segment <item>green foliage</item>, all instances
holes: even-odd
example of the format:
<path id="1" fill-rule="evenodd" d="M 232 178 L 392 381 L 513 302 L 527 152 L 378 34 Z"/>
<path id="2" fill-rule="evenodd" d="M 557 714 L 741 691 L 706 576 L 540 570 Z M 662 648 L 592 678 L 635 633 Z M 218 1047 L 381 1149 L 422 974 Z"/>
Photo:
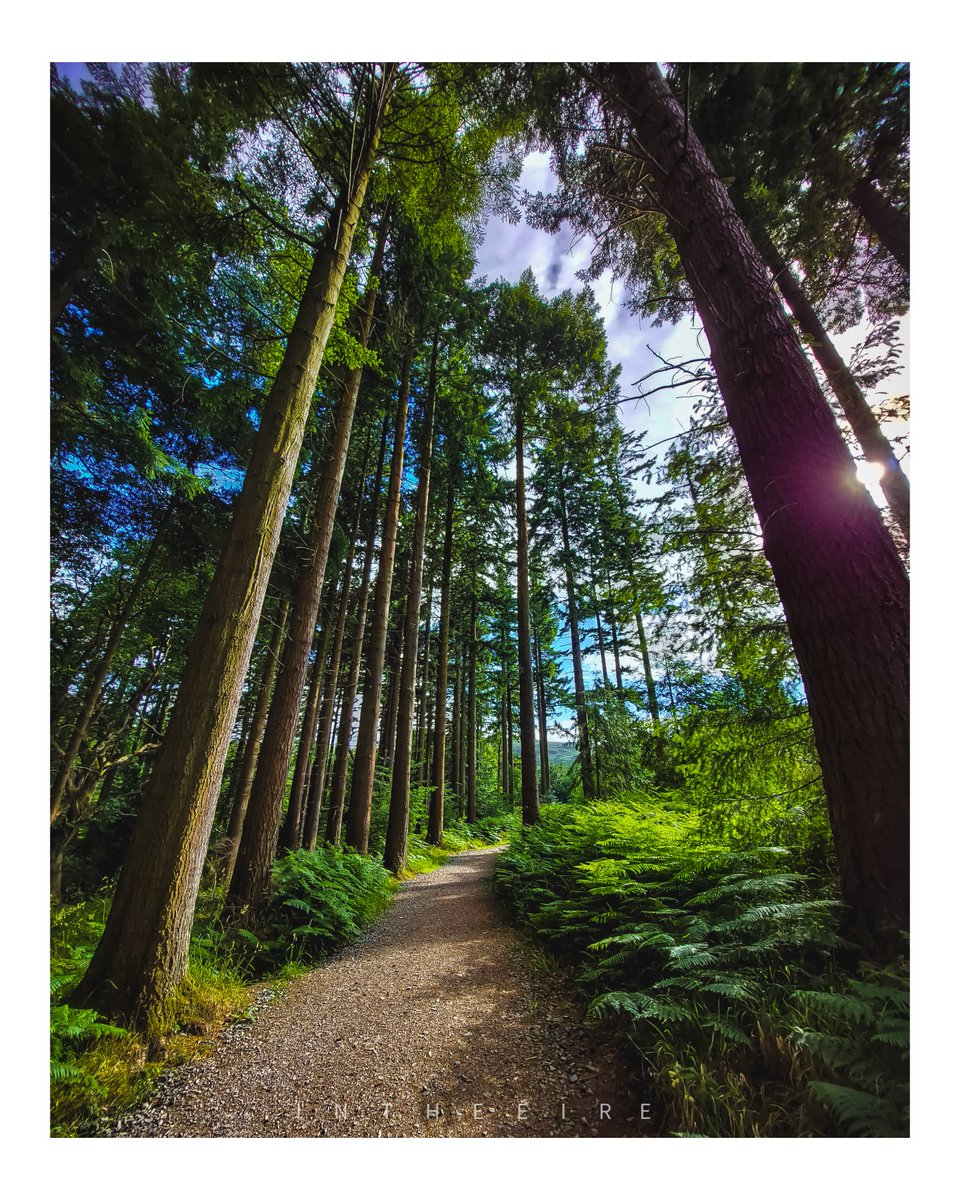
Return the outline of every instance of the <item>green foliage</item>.
<path id="1" fill-rule="evenodd" d="M 835 883 L 831 876 L 798 869 L 784 848 L 731 849 L 704 841 L 695 811 L 678 802 L 638 797 L 572 808 L 547 806 L 540 826 L 529 829 L 500 857 L 496 876 L 510 903 L 558 958 L 576 961 L 591 1013 L 618 1018 L 663 1094 L 672 1126 L 679 1132 L 726 1136 L 905 1136 L 907 1117 L 907 988 L 905 971 L 898 966 L 882 974 L 864 964 L 852 971 L 856 951 L 841 937 Z"/>
<path id="2" fill-rule="evenodd" d="M 363 929 L 379 916 L 392 898 L 395 885 L 387 871 L 367 856 L 333 847 L 326 846 L 314 851 L 301 850 L 286 855 L 274 864 L 272 894 L 255 931 L 240 929 L 233 936 L 250 947 L 250 966 L 258 970 L 277 968 L 292 961 L 311 961 L 322 958 L 360 935 Z"/>

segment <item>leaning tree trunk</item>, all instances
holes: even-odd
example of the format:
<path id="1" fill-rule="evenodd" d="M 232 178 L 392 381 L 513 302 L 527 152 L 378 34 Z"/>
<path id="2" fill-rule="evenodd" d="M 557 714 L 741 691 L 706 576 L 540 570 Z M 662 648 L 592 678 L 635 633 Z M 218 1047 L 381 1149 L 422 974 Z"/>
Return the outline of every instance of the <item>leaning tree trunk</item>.
<path id="1" fill-rule="evenodd" d="M 411 758 L 423 564 L 426 536 L 433 448 L 433 430 L 436 394 L 437 337 L 434 336 L 429 382 L 421 446 L 421 459 L 416 497 L 410 577 L 408 582 L 404 623 L 404 649 L 401 667 L 396 737 L 392 771 L 390 801 L 384 858 L 385 867 L 396 874 L 403 870 L 406 860 L 409 811 Z"/>
<path id="2" fill-rule="evenodd" d="M 362 366 L 350 371 L 334 420 L 333 443 L 328 452 L 327 463 L 310 532 L 307 562 L 296 585 L 291 612 L 290 629 L 270 713 L 228 902 L 231 910 L 258 909 L 266 899 L 277 849 L 278 829 L 301 701 L 316 624 L 325 570 L 348 452 L 362 374 Z M 377 278 L 385 248 L 386 218 L 381 222 L 358 339 L 365 346 L 371 333 L 377 292 Z"/>
<path id="3" fill-rule="evenodd" d="M 399 517 L 412 352 L 408 351 L 405 358 L 395 420 L 390 477 L 384 516 L 370 639 L 367 654 L 361 709 L 347 812 L 346 838 L 349 844 L 365 853 L 368 845 L 376 756 L 376 740 L 381 702 L 382 681 Z M 335 844 L 340 839 L 331 837 L 327 839 Z M 351 713 L 345 713 L 345 720 L 351 720 Z M 333 815 L 332 801 L 329 814 Z"/>
<path id="4" fill-rule="evenodd" d="M 313 741 L 318 733 L 320 694 L 323 681 L 323 667 L 318 665 L 310 692 L 303 727 L 304 732 L 298 751 L 281 843 L 285 849 L 298 850 L 302 841 L 304 818 L 303 794 L 308 774 Z M 355 550 L 363 509 L 363 491 L 370 450 L 370 436 L 368 432 L 360 473 L 353 521 L 350 533 L 341 587 L 340 599 L 329 662 L 329 678 L 334 685 L 339 677 L 339 669 L 345 629 L 350 606 Z M 332 611 L 327 619 L 332 619 Z M 320 782 L 322 796 L 322 776 Z"/>
<path id="5" fill-rule="evenodd" d="M 368 121 L 353 172 L 331 217 L 327 245 L 316 255 L 282 361 L 265 404 L 251 457 L 221 558 L 206 598 L 164 742 L 153 771 L 103 935 L 86 974 L 70 998 L 75 1005 L 94 1007 L 140 1026 L 162 1018 L 165 1003 L 186 975 L 190 930 L 225 759 L 318 375 L 378 145 L 395 69 L 391 64 L 383 73 L 372 120 Z"/>
<path id="6" fill-rule="evenodd" d="M 645 163 L 649 185 L 664 209 L 710 343 L 711 353 L 803 677 L 820 758 L 844 895 L 855 927 L 874 952 L 902 950 L 899 932 L 907 927 L 909 848 L 908 586 L 906 573 L 878 510 L 855 476 L 854 465 L 836 422 L 747 232 L 700 144 L 654 63 L 611 65 L 612 97 L 633 124 L 636 155 Z"/>
<path id="7" fill-rule="evenodd" d="M 882 431 L 880 423 L 849 368 L 834 346 L 801 285 L 768 236 L 759 232 L 755 240 L 778 286 L 821 369 L 867 459 L 883 466 L 884 470 L 879 483 L 894 519 L 909 545 L 910 486 L 890 443 Z"/>
<path id="8" fill-rule="evenodd" d="M 539 800 L 537 782 L 537 766 L 533 677 L 531 655 L 530 601 L 524 450 L 525 427 L 522 398 L 516 404 L 515 444 L 516 462 L 517 574 L 518 661 L 519 675 L 519 711 L 521 766 L 521 804 L 523 825 L 534 824 L 539 818 Z"/>
<path id="9" fill-rule="evenodd" d="M 445 519 L 445 528 L 441 576 L 440 618 L 437 653 L 437 670 L 430 798 L 427 839 L 430 844 L 438 846 L 443 843 L 446 740 L 446 713 L 450 620 L 450 589 L 453 536 L 454 489 L 451 464 Z"/>
<path id="10" fill-rule="evenodd" d="M 910 269 L 910 237 L 908 216 L 889 201 L 870 179 L 864 178 L 856 183 L 850 194 L 851 201 L 883 245 L 907 273 Z"/>

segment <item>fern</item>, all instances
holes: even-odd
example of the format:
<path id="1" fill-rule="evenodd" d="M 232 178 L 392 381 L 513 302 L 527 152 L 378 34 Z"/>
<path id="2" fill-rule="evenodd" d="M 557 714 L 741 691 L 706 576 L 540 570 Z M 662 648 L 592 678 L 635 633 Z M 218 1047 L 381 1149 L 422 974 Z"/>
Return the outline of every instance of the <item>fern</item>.
<path id="1" fill-rule="evenodd" d="M 517 915 L 551 945 L 551 952 L 576 964 L 591 1016 L 617 1020 L 626 1028 L 648 1075 L 659 1082 L 683 1133 L 808 1135 L 812 1127 L 829 1134 L 902 1136 L 906 1129 L 908 1003 L 904 973 L 897 967 L 883 973 L 862 966 L 854 976 L 838 970 L 836 950 L 853 951 L 837 928 L 841 907 L 831 876 L 784 868 L 785 848 L 774 846 L 732 850 L 700 841 L 695 816 L 678 804 L 640 800 L 544 807 L 541 824 L 530 828 L 499 858 L 496 881 Z"/>

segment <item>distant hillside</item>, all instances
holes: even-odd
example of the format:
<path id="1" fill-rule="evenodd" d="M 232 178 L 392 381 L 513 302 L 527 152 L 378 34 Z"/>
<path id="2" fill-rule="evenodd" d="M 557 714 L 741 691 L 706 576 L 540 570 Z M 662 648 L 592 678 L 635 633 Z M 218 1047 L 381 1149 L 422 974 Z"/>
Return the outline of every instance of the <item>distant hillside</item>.
<path id="1" fill-rule="evenodd" d="M 572 763 L 578 755 L 578 749 L 576 743 L 563 742 L 547 739 L 549 759 L 552 765 L 566 766 Z M 514 741 L 514 753 L 515 759 L 519 759 L 520 753 L 520 742 Z"/>
<path id="2" fill-rule="evenodd" d="M 576 758 L 578 754 L 578 749 L 575 743 L 562 742 L 549 739 L 547 741 L 549 761 L 553 764 L 564 766 L 571 764 Z"/>

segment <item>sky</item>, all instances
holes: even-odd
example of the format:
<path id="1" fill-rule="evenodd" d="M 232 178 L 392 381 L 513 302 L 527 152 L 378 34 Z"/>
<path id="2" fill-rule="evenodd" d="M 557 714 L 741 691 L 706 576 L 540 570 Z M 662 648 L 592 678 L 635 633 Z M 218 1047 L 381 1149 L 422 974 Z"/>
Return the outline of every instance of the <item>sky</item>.
<path id="1" fill-rule="evenodd" d="M 581 290 L 585 284 L 576 275 L 589 261 L 591 247 L 588 239 L 578 239 L 569 231 L 552 234 L 532 228 L 523 219 L 515 226 L 491 214 L 477 257 L 476 276 L 486 276 L 491 282 L 501 277 L 516 284 L 523 270 L 531 266 L 543 296 L 550 300 L 565 289 Z M 607 273 L 592 285 L 606 328 L 610 360 L 622 364 L 621 393 L 625 396 L 636 395 L 635 381 L 661 365 L 648 346 L 667 358 L 685 359 L 702 353 L 693 321 L 683 326 L 658 328 L 642 324 L 623 304 L 623 287 Z M 620 405 L 620 419 L 629 430 L 649 430 L 648 444 L 676 434 L 687 425 L 692 403 L 681 395 L 663 392 L 651 400 L 649 410 L 644 402 L 630 402 Z M 520 190 L 551 192 L 557 183 L 547 153 L 533 152 L 526 157 L 518 186 Z"/>
<path id="2" fill-rule="evenodd" d="M 578 291 L 585 285 L 576 275 L 589 261 L 591 246 L 587 239 L 577 239 L 570 231 L 552 234 L 531 227 L 524 219 L 514 226 L 494 214 L 488 218 L 484 239 L 478 251 L 475 275 L 517 283 L 523 270 L 531 266 L 543 295 L 549 300 L 568 287 Z M 708 345 L 695 316 L 679 325 L 656 328 L 631 313 L 624 302 L 624 287 L 608 273 L 591 285 L 606 327 L 610 361 L 621 364 L 621 394 L 628 397 L 638 394 L 637 380 L 662 365 L 656 355 L 678 361 L 706 354 Z M 693 403 L 685 387 L 675 392 L 659 392 L 647 401 L 629 401 L 620 405 L 619 413 L 622 424 L 631 431 L 649 431 L 645 442 L 650 446 L 687 428 Z M 518 190 L 552 192 L 557 184 L 547 153 L 535 152 L 526 156 Z M 895 396 L 909 391 L 909 318 L 900 327 L 904 343 L 903 370 L 884 384 L 882 391 Z M 849 355 L 854 345 L 863 339 L 867 326 L 863 323 L 833 338 L 841 355 Z M 903 432 L 902 427 L 889 425 L 887 433 Z M 870 488 L 878 502 L 883 502 L 879 489 Z"/>
<path id="3" fill-rule="evenodd" d="M 514 225 L 495 215 L 490 215 L 478 253 L 474 277 L 486 276 L 491 282 L 501 277 L 514 284 L 527 267 L 532 268 L 542 294 L 549 300 L 567 288 L 579 291 L 585 285 L 576 275 L 589 262 L 591 244 L 568 231 L 552 234 L 531 227 L 524 219 Z M 638 380 L 662 365 L 658 357 L 678 361 L 707 354 L 707 342 L 695 315 L 678 325 L 657 328 L 630 312 L 624 301 L 624 287 L 607 273 L 591 285 L 607 330 L 609 360 L 622 366 L 620 386 L 622 396 L 636 396 Z M 694 399 L 686 386 L 673 391 L 659 391 L 647 401 L 627 401 L 619 406 L 620 420 L 626 429 L 646 433 L 645 444 L 652 447 L 688 428 Z M 554 191 L 556 182 L 547 153 L 533 152 L 526 157 L 518 186 L 520 192 Z M 895 396 L 908 391 L 908 330 L 905 322 L 901 332 L 904 342 L 904 371 L 884 383 L 883 390 Z M 847 355 L 867 331 L 864 324 L 834 338 L 840 353 Z M 599 652 L 583 657 L 588 684 L 602 675 Z M 556 724 L 572 736 L 575 727 L 572 712 L 558 712 Z M 569 670 L 570 636 L 568 631 L 555 640 L 555 649 L 566 656 Z M 879 487 L 865 473 L 863 481 L 879 504 L 884 502 Z M 636 676 L 641 665 L 624 654 L 624 668 Z M 660 489 L 637 482 L 638 492 L 655 495 Z M 888 435 L 904 431 L 900 426 L 888 425 Z M 670 447 L 661 443 L 654 452 L 660 456 Z M 612 674 L 612 657 L 607 664 Z"/>

